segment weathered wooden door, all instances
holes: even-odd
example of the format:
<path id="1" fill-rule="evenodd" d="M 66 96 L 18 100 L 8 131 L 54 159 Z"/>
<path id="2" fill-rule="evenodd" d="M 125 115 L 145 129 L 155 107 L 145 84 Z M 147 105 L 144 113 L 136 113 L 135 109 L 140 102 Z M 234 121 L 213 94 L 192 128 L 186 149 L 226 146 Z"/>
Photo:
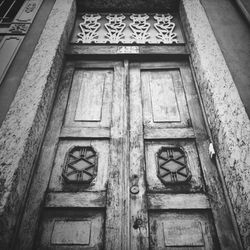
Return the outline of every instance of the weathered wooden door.
<path id="1" fill-rule="evenodd" d="M 132 192 L 129 196 L 131 224 L 130 230 L 131 234 L 131 249 L 147 249 L 147 236 L 149 236 L 149 249 L 197 249 L 238 249 L 228 209 L 226 205 L 216 168 L 209 157 L 209 142 L 203 119 L 202 113 L 189 66 L 186 62 L 158 62 L 148 63 L 131 63 L 130 68 L 130 91 L 129 95 L 130 101 L 130 186 L 134 178 L 138 179 L 138 194 Z"/>
<path id="2" fill-rule="evenodd" d="M 33 230 L 36 226 L 32 221 L 38 215 L 44 192 L 45 196 L 35 242 L 35 249 L 197 249 L 238 249 L 229 213 L 225 201 L 215 165 L 211 162 L 208 152 L 209 143 L 199 103 L 189 68 L 186 62 L 152 62 L 76 61 L 67 64 L 61 80 L 51 119 L 41 152 L 37 170 L 35 174 L 26 210 L 19 235 L 21 249 L 28 249 L 34 237 Z"/>

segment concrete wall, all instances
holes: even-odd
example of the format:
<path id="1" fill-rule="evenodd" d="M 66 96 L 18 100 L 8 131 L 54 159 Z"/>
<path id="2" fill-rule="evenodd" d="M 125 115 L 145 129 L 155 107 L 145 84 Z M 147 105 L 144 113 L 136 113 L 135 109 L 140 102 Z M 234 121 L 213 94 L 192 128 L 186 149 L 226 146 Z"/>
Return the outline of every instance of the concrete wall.
<path id="1" fill-rule="evenodd" d="M 220 164 L 217 165 L 222 174 L 222 181 L 224 180 L 232 205 L 233 211 L 235 215 L 244 247 L 244 249 L 250 249 L 250 208 L 249 210 L 250 199 L 250 122 L 236 86 L 241 87 L 238 82 L 237 85 L 232 76 L 234 72 L 237 76 L 237 71 L 230 71 L 223 56 L 221 49 L 215 37 L 212 29 L 203 7 L 200 4 L 200 0 L 182 0 L 181 16 L 185 29 L 191 54 L 191 58 L 198 85 L 202 98 L 209 125 L 212 135 L 216 151 Z M 225 13 L 229 15 L 226 11 L 221 9 L 221 13 Z"/>
<path id="2" fill-rule="evenodd" d="M 240 11 L 234 3 L 234 1 L 226 0 L 200 0 L 205 10 L 210 23 L 218 43 L 228 66 L 245 107 L 249 118 L 250 116 L 250 48 L 250 27 L 245 20 L 241 14 Z M 250 3 L 249 8 L 250 10 Z"/>

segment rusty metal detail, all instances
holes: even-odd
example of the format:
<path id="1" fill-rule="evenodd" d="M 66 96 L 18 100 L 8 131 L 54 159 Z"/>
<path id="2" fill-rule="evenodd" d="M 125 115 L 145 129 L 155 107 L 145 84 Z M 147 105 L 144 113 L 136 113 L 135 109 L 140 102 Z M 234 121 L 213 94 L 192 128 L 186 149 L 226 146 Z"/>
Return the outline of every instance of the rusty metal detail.
<path id="1" fill-rule="evenodd" d="M 77 34 L 78 38 L 77 42 L 86 43 L 96 43 L 98 40 L 98 36 L 99 36 L 97 32 L 101 25 L 98 21 L 101 17 L 99 14 L 86 14 L 82 16 L 83 22 L 80 23 L 79 26 L 81 30 L 81 32 Z"/>
<path id="2" fill-rule="evenodd" d="M 166 44 L 178 43 L 177 36 L 177 34 L 173 32 L 175 28 L 175 24 L 170 20 L 173 19 L 173 16 L 169 14 L 163 15 L 165 14 L 156 14 L 155 16 L 154 14 L 154 18 L 157 22 L 154 25 L 155 29 L 158 31 L 158 35 L 155 36 L 159 39 L 159 40 L 161 43 Z"/>
<path id="3" fill-rule="evenodd" d="M 62 176 L 67 183 L 89 184 L 91 183 L 96 176 L 97 172 L 98 155 L 97 154 L 93 147 L 89 146 L 76 146 L 72 148 L 71 148 L 66 155 L 65 162 L 63 168 Z"/>
<path id="4" fill-rule="evenodd" d="M 187 165 L 187 159 L 185 154 L 183 150 L 179 147 L 163 147 L 157 152 L 156 156 L 157 166 L 158 166 L 157 173 L 158 177 L 165 185 L 172 184 L 177 184 L 184 183 L 188 182 L 191 178 L 191 173 Z"/>

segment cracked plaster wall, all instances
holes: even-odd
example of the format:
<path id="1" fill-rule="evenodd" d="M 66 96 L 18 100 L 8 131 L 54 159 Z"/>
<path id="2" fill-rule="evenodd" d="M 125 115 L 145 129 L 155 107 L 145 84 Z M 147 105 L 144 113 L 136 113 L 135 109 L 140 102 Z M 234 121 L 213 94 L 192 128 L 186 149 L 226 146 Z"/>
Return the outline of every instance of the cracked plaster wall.
<path id="1" fill-rule="evenodd" d="M 227 66 L 219 46 L 216 40 L 203 8 L 198 0 L 183 0 L 181 3 L 181 14 L 182 20 L 186 29 L 186 34 L 188 38 L 192 61 L 208 119 L 209 124 L 215 144 L 216 151 L 219 157 L 223 174 L 232 204 L 244 246 L 247 250 L 249 246 L 250 231 L 249 233 L 250 223 L 250 127 L 250 122 L 230 72 Z"/>

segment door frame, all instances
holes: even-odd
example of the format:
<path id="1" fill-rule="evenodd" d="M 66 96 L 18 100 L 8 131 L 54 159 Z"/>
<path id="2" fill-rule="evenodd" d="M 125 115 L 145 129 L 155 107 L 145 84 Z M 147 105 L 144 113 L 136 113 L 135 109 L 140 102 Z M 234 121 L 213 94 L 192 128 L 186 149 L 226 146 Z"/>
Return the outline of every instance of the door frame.
<path id="1" fill-rule="evenodd" d="M 71 0 L 62 5 L 60 0 L 57 0 L 33 55 L 8 114 L 0 130 L 1 139 L 1 156 L 4 161 L 9 163 L 5 167 L 12 170 L 9 172 L 4 170 L 2 176 L 7 186 L 3 193 L 1 200 L 2 207 L 1 214 L 1 222 L 4 232 L 0 239 L 1 245 L 8 246 L 13 238 L 15 228 L 18 228 L 19 220 L 23 210 L 25 198 L 33 171 L 34 162 L 43 138 L 43 134 L 50 112 L 53 96 L 44 94 L 57 87 L 55 83 L 51 84 L 51 72 L 54 71 L 53 80 L 58 79 L 63 65 L 57 61 L 58 57 L 62 61 L 61 51 L 66 50 L 66 46 L 76 11 L 75 1 Z M 208 115 L 212 136 L 216 142 L 216 148 L 222 164 L 218 166 L 222 181 L 225 177 L 224 193 L 229 193 L 228 200 L 228 206 L 232 208 L 232 219 L 236 213 L 235 230 L 242 233 L 237 235 L 240 243 L 242 237 L 245 247 L 247 243 L 247 236 L 244 230 L 250 219 L 239 214 L 249 214 L 247 206 L 250 199 L 244 192 L 244 182 L 250 182 L 250 175 L 246 175 L 244 180 L 234 179 L 235 171 L 248 172 L 248 166 L 244 164 L 242 158 L 237 158 L 240 164 L 238 169 L 230 168 L 233 157 L 226 159 L 222 155 L 241 149 L 239 143 L 224 142 L 218 131 L 220 126 L 234 132 L 234 123 L 228 123 L 220 106 L 220 99 L 216 94 L 218 85 L 224 86 L 220 95 L 226 95 L 225 103 L 232 101 L 225 90 L 231 88 L 234 100 L 231 110 L 237 109 L 239 118 L 246 123 L 241 125 L 246 133 L 250 130 L 250 124 L 229 70 L 225 63 L 224 59 L 202 6 L 198 0 L 182 0 L 180 8 L 184 29 L 187 34 L 189 44 L 194 44 L 193 49 L 189 45 L 191 60 L 197 80 L 197 90 L 203 85 L 201 96 L 204 101 L 204 109 Z M 31 87 L 36 85 L 37 69 L 42 67 L 46 66 L 41 77 L 43 84 L 37 93 L 31 91 Z M 44 117 L 44 124 L 39 124 L 36 119 L 32 119 L 27 124 L 22 121 L 29 119 L 27 115 L 32 113 L 32 117 Z M 34 106 L 43 108 L 31 110 L 29 100 L 23 98 L 23 93 L 29 93 Z M 26 150 L 15 152 L 14 156 L 10 149 L 13 144 L 13 137 L 15 146 Z M 208 68 L 204 67 L 207 62 L 213 63 L 213 74 L 210 74 Z M 250 138 L 243 133 L 238 139 L 250 142 Z M 220 124 L 214 120 L 214 109 L 220 118 Z M 51 57 L 47 57 L 47 50 L 43 49 L 52 46 Z M 57 20 L 61 20 L 60 29 L 55 25 L 50 25 Z M 247 197 L 240 204 L 235 197 Z M 19 124 L 23 126 L 13 126 L 13 118 Z M 200 26 L 196 25 L 197 21 L 202 19 Z M 204 37 L 199 36 L 201 29 Z M 216 60 L 214 60 L 214 51 L 216 51 Z M 27 133 L 27 131 L 36 131 L 36 133 Z M 13 178 L 18 172 L 19 178 Z M 234 188 L 230 185 L 235 182 Z M 209 90 L 213 92 L 212 98 Z M 42 58 L 38 63 L 37 58 Z M 51 36 L 55 39 L 47 39 Z M 206 52 L 213 50 L 211 54 Z M 60 15 L 65 16 L 62 20 Z M 245 150 L 245 155 L 249 152 Z M 31 150 L 35 154 L 30 154 Z M 210 40 L 206 41 L 208 36 Z M 21 111 L 19 106 L 23 107 Z"/>
<path id="2" fill-rule="evenodd" d="M 30 216 L 30 212 L 24 213 L 25 217 L 21 225 L 20 233 L 17 237 L 20 241 L 28 235 L 30 236 L 25 241 L 25 246 L 21 245 L 23 248 L 28 249 L 34 244 L 35 236 L 35 232 L 37 231 L 38 223 L 38 218 L 40 215 L 44 200 L 52 169 L 52 163 L 55 157 L 59 140 L 62 135 L 67 137 L 67 133 L 65 134 L 61 129 L 63 123 L 67 105 L 73 77 L 74 71 L 81 65 L 81 61 L 88 62 L 88 60 L 80 60 L 71 58 L 71 60 L 66 62 L 65 69 L 62 74 L 58 90 L 57 97 L 61 97 L 55 99 L 55 106 L 52 112 L 51 120 L 57 120 L 53 128 L 49 122 L 49 124 L 40 154 L 47 154 L 50 164 L 46 158 L 47 164 L 41 163 L 45 165 L 51 165 L 47 168 L 41 168 L 41 164 L 37 163 L 38 168 L 37 168 L 33 186 L 31 186 L 31 199 L 26 205 L 28 206 L 26 210 L 31 209 L 33 214 Z M 185 76 L 184 72 L 188 70 L 189 77 L 184 81 L 188 81 L 187 79 L 193 79 L 187 58 L 173 61 L 166 54 L 164 62 L 168 65 L 163 68 L 180 68 L 180 74 Z M 213 174 L 216 168 L 212 162 L 205 157 L 201 156 L 208 167 L 208 171 L 213 177 L 210 182 L 209 175 L 205 175 L 205 183 L 207 183 L 209 190 L 213 190 L 214 179 L 216 179 L 218 184 L 219 180 L 217 174 Z M 220 219 L 220 213 L 217 207 L 217 200 L 220 200 L 221 194 L 223 197 L 223 190 L 219 193 L 208 193 L 212 209 L 216 211 L 214 219 L 217 228 L 217 221 L 216 216 L 218 219 L 218 225 L 222 222 L 224 224 Z M 151 63 L 152 59 L 152 56 L 145 56 L 142 58 L 139 56 L 132 61 L 132 64 L 139 64 L 146 61 L 146 57 Z M 201 141 L 197 141 L 198 152 L 208 149 L 208 142 L 206 138 L 205 144 Z M 125 64 L 124 66 L 129 78 L 128 67 L 128 56 L 123 56 Z M 133 122 L 142 129 L 142 124 L 136 123 L 137 119 L 134 119 Z M 222 231 L 219 225 L 217 229 L 218 230 L 219 238 Z M 197 126 L 197 132 L 198 130 L 199 124 L 194 123 L 194 131 Z M 201 140 L 206 135 L 200 131 Z M 102 62 L 91 56 L 94 60 L 94 62 Z M 144 179 L 144 173 L 141 173 L 140 179 Z M 128 180 L 123 185 L 128 187 L 129 185 Z M 135 137 L 140 136 L 135 129 Z M 34 221 L 37 223 L 28 224 L 29 221 Z M 132 149 L 138 154 L 137 149 L 132 147 Z M 134 165 L 134 161 L 130 159 L 131 165 Z M 129 235 L 129 230 L 127 229 L 125 234 Z M 149 233 L 148 228 L 143 234 Z M 200 115 L 204 120 L 204 113 Z M 41 176 L 46 176 L 46 177 L 41 180 Z M 141 171 L 137 165 L 137 171 Z M 130 242 L 126 241 L 128 247 Z M 135 98 L 133 98 L 132 102 L 135 102 Z M 133 129 L 129 132 L 133 134 Z M 128 188 L 122 188 L 127 189 L 128 195 L 129 193 Z M 227 205 L 222 213 L 223 214 L 226 209 Z M 192 120 L 196 120 L 192 116 Z M 112 218 L 111 214 L 108 218 Z M 39 185 L 35 186 L 37 182 Z M 104 58 L 107 59 L 108 55 Z"/>

